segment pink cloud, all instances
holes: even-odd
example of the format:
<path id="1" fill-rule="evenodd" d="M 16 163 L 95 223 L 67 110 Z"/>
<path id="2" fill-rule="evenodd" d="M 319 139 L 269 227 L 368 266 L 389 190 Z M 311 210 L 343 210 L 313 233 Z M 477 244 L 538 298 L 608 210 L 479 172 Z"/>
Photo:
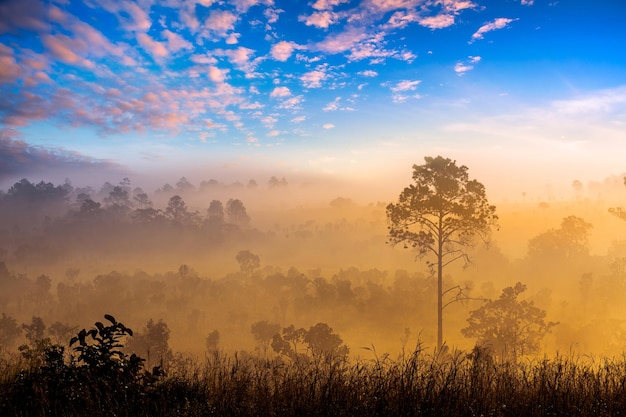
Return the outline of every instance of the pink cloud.
<path id="1" fill-rule="evenodd" d="M 208 76 L 210 80 L 216 83 L 221 83 L 225 80 L 228 70 L 222 70 L 214 66 L 210 66 L 208 69 Z"/>
<path id="2" fill-rule="evenodd" d="M 317 44 L 316 47 L 323 52 L 332 53 L 340 53 L 348 50 L 360 41 L 366 36 L 363 29 L 352 29 L 345 32 L 328 36 L 325 40 Z"/>
<path id="3" fill-rule="evenodd" d="M 281 87 L 277 87 L 270 93 L 270 97 L 274 98 L 279 97 L 287 97 L 291 95 L 291 92 L 288 87 L 282 86 Z"/>
<path id="4" fill-rule="evenodd" d="M 83 52 L 87 49 L 87 45 L 84 40 L 72 38 L 65 35 L 57 34 L 59 35 L 46 35 L 42 36 L 42 42 L 54 57 L 68 64 L 77 65 L 92 69 L 95 67 L 94 63 L 78 55 L 75 51 Z"/>
<path id="5" fill-rule="evenodd" d="M 174 52 L 184 49 L 192 49 L 193 45 L 182 37 L 182 36 L 169 30 L 164 30 L 163 33 L 164 37 L 166 38 L 169 51 Z"/>
<path id="6" fill-rule="evenodd" d="M 273 58 L 278 61 L 285 62 L 292 54 L 295 49 L 301 49 L 301 47 L 293 42 L 281 41 L 271 46 L 270 54 Z"/>
<path id="7" fill-rule="evenodd" d="M 322 11 L 320 12 L 316 12 L 308 16 L 300 16 L 298 20 L 304 22 L 308 26 L 313 26 L 319 28 L 327 29 L 331 25 L 337 23 L 338 18 L 338 14 L 328 11 Z"/>
<path id="8" fill-rule="evenodd" d="M 0 44 L 0 83 L 10 83 L 15 81 L 19 78 L 22 73 L 22 69 L 17 63 L 13 55 L 13 50 L 5 45 Z"/>
<path id="9" fill-rule="evenodd" d="M 473 34 L 470 43 L 478 39 L 483 39 L 483 35 L 488 32 L 504 28 L 514 21 L 519 20 L 517 19 L 502 18 L 498 18 L 493 21 L 485 24 L 478 29 L 478 31 Z"/>
<path id="10" fill-rule="evenodd" d="M 453 25 L 455 21 L 454 15 L 450 14 L 440 14 L 440 15 L 421 18 L 417 21 L 420 25 L 431 29 L 440 29 L 448 27 Z"/>
<path id="11" fill-rule="evenodd" d="M 164 43 L 156 41 L 148 35 L 144 33 L 137 33 L 137 39 L 139 43 L 154 59 L 158 60 L 165 57 L 169 55 L 169 52 Z"/>
<path id="12" fill-rule="evenodd" d="M 10 32 L 20 28 L 28 29 L 40 32 L 49 30 L 49 25 L 46 20 L 46 8 L 45 4 L 38 0 L 4 0 L 0 2 L 0 33 Z"/>
<path id="13" fill-rule="evenodd" d="M 205 26 L 212 32 L 222 37 L 226 35 L 226 33 L 233 30 L 235 24 L 238 19 L 236 15 L 228 11 L 220 10 L 213 10 L 205 21 Z"/>

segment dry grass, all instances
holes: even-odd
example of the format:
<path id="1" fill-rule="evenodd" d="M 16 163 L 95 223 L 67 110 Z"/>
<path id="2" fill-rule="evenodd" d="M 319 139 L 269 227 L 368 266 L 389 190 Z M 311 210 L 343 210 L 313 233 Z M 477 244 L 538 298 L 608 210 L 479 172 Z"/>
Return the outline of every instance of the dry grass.
<path id="1" fill-rule="evenodd" d="M 626 358 L 608 359 L 558 357 L 512 363 L 497 363 L 487 355 L 458 353 L 431 355 L 419 350 L 410 356 L 393 360 L 388 357 L 354 363 L 331 361 L 312 361 L 286 362 L 278 358 L 263 359 L 245 354 L 231 355 L 213 353 L 201 364 L 188 360 L 176 360 L 166 376 L 153 384 L 140 383 L 120 384 L 113 379 L 99 378 L 70 364 L 58 369 L 42 368 L 25 370 L 26 363 L 15 360 L 2 363 L 0 387 L 0 415 L 31 416 L 357 416 L 590 416 L 613 416 L 626 414 Z"/>

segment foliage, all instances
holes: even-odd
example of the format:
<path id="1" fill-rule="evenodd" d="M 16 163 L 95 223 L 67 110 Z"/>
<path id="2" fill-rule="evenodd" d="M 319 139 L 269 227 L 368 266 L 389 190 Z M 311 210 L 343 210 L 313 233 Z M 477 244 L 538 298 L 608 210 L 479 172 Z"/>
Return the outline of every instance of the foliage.
<path id="1" fill-rule="evenodd" d="M 248 250 L 242 250 L 237 253 L 236 258 L 240 268 L 241 272 L 247 275 L 251 275 L 254 271 L 260 267 L 260 260 L 259 256 L 254 254 Z"/>
<path id="2" fill-rule="evenodd" d="M 413 165 L 413 183 L 404 189 L 400 195 L 397 203 L 391 203 L 386 207 L 389 226 L 389 242 L 393 245 L 401 244 L 416 251 L 419 257 L 430 255 L 436 259 L 435 263 L 429 263 L 432 269 L 436 268 L 438 287 L 437 299 L 438 305 L 438 348 L 443 345 L 443 269 L 452 262 L 461 259 L 469 261 L 467 249 L 474 245 L 475 237 L 479 236 L 485 240 L 491 228 L 498 220 L 494 206 L 488 203 L 484 186 L 476 180 L 470 180 L 467 166 L 457 166 L 455 161 L 440 156 L 436 157 L 425 157 L 425 165 Z"/>
<path id="3" fill-rule="evenodd" d="M 8 347 L 18 338 L 21 333 L 21 330 L 17 323 L 16 319 L 3 313 L 1 318 L 0 316 L 0 350 Z"/>
<path id="4" fill-rule="evenodd" d="M 573 259 L 588 254 L 589 233 L 593 226 L 581 218 L 573 215 L 564 218 L 561 223 L 560 228 L 556 229 L 553 228 L 546 231 L 530 240 L 528 246 L 528 254 L 532 257 L 544 259 L 549 259 L 553 262 L 562 260 L 565 258 Z"/>
<path id="5" fill-rule="evenodd" d="M 543 338 L 557 323 L 545 321 L 546 311 L 536 307 L 532 301 L 518 300 L 518 296 L 526 290 L 526 286 L 518 282 L 514 287 L 508 287 L 504 289 L 499 299 L 489 301 L 478 309 L 471 312 L 468 320 L 469 326 L 461 330 L 464 336 L 477 339 L 478 346 L 485 347 L 501 358 L 514 360 L 520 355 L 525 355 L 537 353 L 540 347 L 540 343 Z"/>
<path id="6" fill-rule="evenodd" d="M 266 320 L 256 322 L 251 325 L 251 331 L 255 339 L 260 346 L 262 353 L 266 354 L 267 350 L 271 343 L 274 336 L 280 332 L 280 325 L 276 323 L 270 323 Z"/>
<path id="7" fill-rule="evenodd" d="M 315 361 L 286 364 L 276 360 L 239 355 L 229 356 L 217 353 L 208 357 L 205 364 L 190 364 L 177 370 L 176 376 L 164 377 L 152 385 L 131 384 L 127 387 L 80 378 L 72 367 L 63 364 L 61 349 L 51 349 L 46 363 L 34 374 L 25 374 L 12 368 L 0 379 L 0 415 L 41 416 L 169 416 L 334 416 L 515 416 L 535 417 L 550 415 L 587 416 L 608 416 L 623 415 L 626 411 L 626 389 L 623 385 L 626 359 L 589 359 L 561 356 L 517 363 L 498 363 L 491 360 L 487 352 L 477 349 L 470 353 L 453 352 L 443 355 L 429 355 L 419 346 L 411 355 L 394 360 L 387 356 L 351 363 Z"/>
<path id="8" fill-rule="evenodd" d="M 144 330 L 140 333 L 136 333 L 127 345 L 127 350 L 141 355 L 146 357 L 146 362 L 148 366 L 158 366 L 163 367 L 171 362 L 173 358 L 173 354 L 169 346 L 170 330 L 167 324 L 161 318 L 157 323 L 153 319 L 149 319 Z"/>
<path id="9" fill-rule="evenodd" d="M 349 348 L 344 344 L 340 336 L 334 333 L 332 329 L 325 323 L 318 323 L 307 330 L 303 328 L 296 329 L 294 325 L 282 329 L 282 333 L 276 333 L 273 337 L 271 345 L 274 351 L 294 361 L 306 359 L 308 353 L 314 361 L 322 360 L 330 362 L 337 361 L 345 361 L 349 352 Z"/>

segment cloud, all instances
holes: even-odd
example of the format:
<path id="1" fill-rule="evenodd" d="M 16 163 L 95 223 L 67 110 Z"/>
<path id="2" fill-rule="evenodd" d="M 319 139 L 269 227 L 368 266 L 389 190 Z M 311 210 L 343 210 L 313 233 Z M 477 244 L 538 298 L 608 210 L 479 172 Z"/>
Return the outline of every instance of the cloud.
<path id="1" fill-rule="evenodd" d="M 341 98 L 342 97 L 336 97 L 333 101 L 327 104 L 323 109 L 323 111 L 334 111 L 339 109 L 339 102 Z"/>
<path id="2" fill-rule="evenodd" d="M 63 62 L 72 65 L 76 65 L 92 69 L 96 66 L 93 62 L 78 55 L 75 51 L 84 52 L 88 47 L 84 40 L 72 38 L 61 34 L 56 35 L 46 35 L 42 36 L 42 42 L 46 48 L 50 51 L 53 56 Z"/>
<path id="3" fill-rule="evenodd" d="M 363 28 L 353 28 L 346 31 L 336 34 L 329 35 L 327 38 L 315 45 L 315 48 L 320 51 L 333 54 L 344 52 L 350 49 L 360 41 L 366 37 L 366 34 Z"/>
<path id="4" fill-rule="evenodd" d="M 322 125 L 323 129 L 331 129 L 335 128 L 335 125 L 331 123 L 327 123 L 327 124 Z"/>
<path id="5" fill-rule="evenodd" d="M 347 3 L 351 0 L 316 0 L 312 7 L 317 10 L 325 10 L 330 9 L 336 6 L 345 3 Z"/>
<path id="6" fill-rule="evenodd" d="M 182 36 L 169 30 L 164 30 L 162 33 L 165 38 L 166 38 L 169 51 L 172 52 L 176 52 L 180 50 L 187 49 L 193 49 L 193 45 L 182 37 Z"/>
<path id="7" fill-rule="evenodd" d="M 312 26 L 325 29 L 334 24 L 338 21 L 339 14 L 328 11 L 323 11 L 317 12 L 307 16 L 300 16 L 299 21 L 303 22 L 308 26 Z"/>
<path id="8" fill-rule="evenodd" d="M 323 70 L 318 70 L 311 71 L 304 74 L 300 77 L 300 80 L 306 88 L 317 88 L 321 87 L 321 82 L 327 78 L 327 73 Z"/>
<path id="9" fill-rule="evenodd" d="M 474 41 L 479 39 L 483 39 L 483 35 L 488 32 L 504 28 L 513 22 L 519 19 L 498 18 L 493 21 L 485 24 L 478 29 L 478 31 L 473 34 L 471 38 L 470 43 Z"/>
<path id="10" fill-rule="evenodd" d="M 224 10 L 213 10 L 209 15 L 205 21 L 204 25 L 209 31 L 211 33 L 220 37 L 225 37 L 229 31 L 234 30 L 238 17 L 234 14 L 228 11 Z"/>
<path id="11" fill-rule="evenodd" d="M 609 113 L 614 112 L 617 108 L 622 111 L 626 111 L 626 87 L 619 87 L 619 88 L 603 90 L 581 97 L 568 100 L 557 100 L 552 103 L 552 108 L 560 113 L 570 115 L 583 115 Z"/>
<path id="12" fill-rule="evenodd" d="M 169 55 L 169 51 L 165 45 L 165 43 L 156 41 L 148 35 L 144 33 L 138 33 L 137 38 L 138 42 L 142 47 L 145 50 L 157 61 Z"/>
<path id="13" fill-rule="evenodd" d="M 455 21 L 455 16 L 451 14 L 439 14 L 441 15 L 425 17 L 419 19 L 418 22 L 420 25 L 431 29 L 440 29 L 448 27 L 453 25 Z"/>
<path id="14" fill-rule="evenodd" d="M 392 92 L 401 92 L 405 91 L 416 90 L 417 86 L 417 85 L 421 83 L 421 80 L 414 80 L 412 81 L 408 80 L 404 80 L 399 82 L 395 85 L 391 87 L 390 88 Z"/>
<path id="15" fill-rule="evenodd" d="M 233 65 L 239 70 L 244 72 L 248 75 L 252 75 L 260 59 L 253 59 L 254 54 L 254 50 L 241 46 L 235 49 L 221 50 L 217 50 L 213 52 L 219 56 L 226 56 Z"/>
<path id="16" fill-rule="evenodd" d="M 41 32 L 49 30 L 49 25 L 46 20 L 46 7 L 44 3 L 38 0 L 4 0 L 0 2 L 0 33 L 14 32 L 21 28 Z"/>
<path id="17" fill-rule="evenodd" d="M 303 96 L 299 95 L 301 96 L 297 96 L 291 97 L 281 102 L 281 104 L 277 107 L 279 108 L 293 110 L 300 108 L 300 105 L 303 101 Z"/>
<path id="18" fill-rule="evenodd" d="M 378 73 L 376 71 L 370 70 L 366 70 L 358 73 L 358 75 L 360 75 L 366 77 L 374 77 L 378 76 Z"/>
<path id="19" fill-rule="evenodd" d="M 461 62 L 458 62 L 455 66 L 454 71 L 460 76 L 464 75 L 467 72 L 474 69 L 474 64 L 479 62 L 482 58 L 479 56 L 469 56 L 467 61 L 465 63 Z"/>
<path id="20" fill-rule="evenodd" d="M 122 167 L 107 160 L 90 158 L 79 153 L 62 148 L 49 148 L 31 145 L 21 140 L 17 139 L 18 133 L 11 129 L 0 129 L 0 182 L 11 180 L 23 175 L 36 176 L 62 175 L 66 177 L 71 174 L 89 174 L 102 173 L 102 171 L 111 171 L 117 173 L 123 171 Z"/>
<path id="21" fill-rule="evenodd" d="M 221 83 L 225 81 L 226 75 L 229 72 L 226 69 L 222 70 L 214 66 L 210 66 L 208 69 L 208 76 L 210 80 L 216 83 Z"/>
<path id="22" fill-rule="evenodd" d="M 5 83 L 11 83 L 17 80 L 22 74 L 22 69 L 17 63 L 13 55 L 13 50 L 5 45 L 0 44 L 0 84 Z"/>
<path id="23" fill-rule="evenodd" d="M 302 49 L 302 47 L 293 42 L 281 41 L 271 46 L 270 54 L 273 58 L 278 61 L 285 62 L 292 54 L 294 50 L 298 49 Z"/>
<path id="24" fill-rule="evenodd" d="M 284 86 L 280 86 L 282 87 L 275 87 L 273 91 L 270 93 L 270 97 L 274 98 L 279 97 L 287 97 L 291 95 L 291 92 L 289 88 Z"/>

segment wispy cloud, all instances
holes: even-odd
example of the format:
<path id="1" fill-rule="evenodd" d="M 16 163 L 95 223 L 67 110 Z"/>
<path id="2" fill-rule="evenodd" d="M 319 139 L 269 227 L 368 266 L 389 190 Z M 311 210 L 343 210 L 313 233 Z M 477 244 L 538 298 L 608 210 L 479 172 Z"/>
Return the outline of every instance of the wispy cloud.
<path id="1" fill-rule="evenodd" d="M 493 21 L 485 24 L 478 29 L 471 37 L 470 43 L 476 40 L 483 39 L 485 33 L 496 30 L 505 28 L 512 22 L 513 22 L 519 19 L 502 18 L 498 18 Z"/>

